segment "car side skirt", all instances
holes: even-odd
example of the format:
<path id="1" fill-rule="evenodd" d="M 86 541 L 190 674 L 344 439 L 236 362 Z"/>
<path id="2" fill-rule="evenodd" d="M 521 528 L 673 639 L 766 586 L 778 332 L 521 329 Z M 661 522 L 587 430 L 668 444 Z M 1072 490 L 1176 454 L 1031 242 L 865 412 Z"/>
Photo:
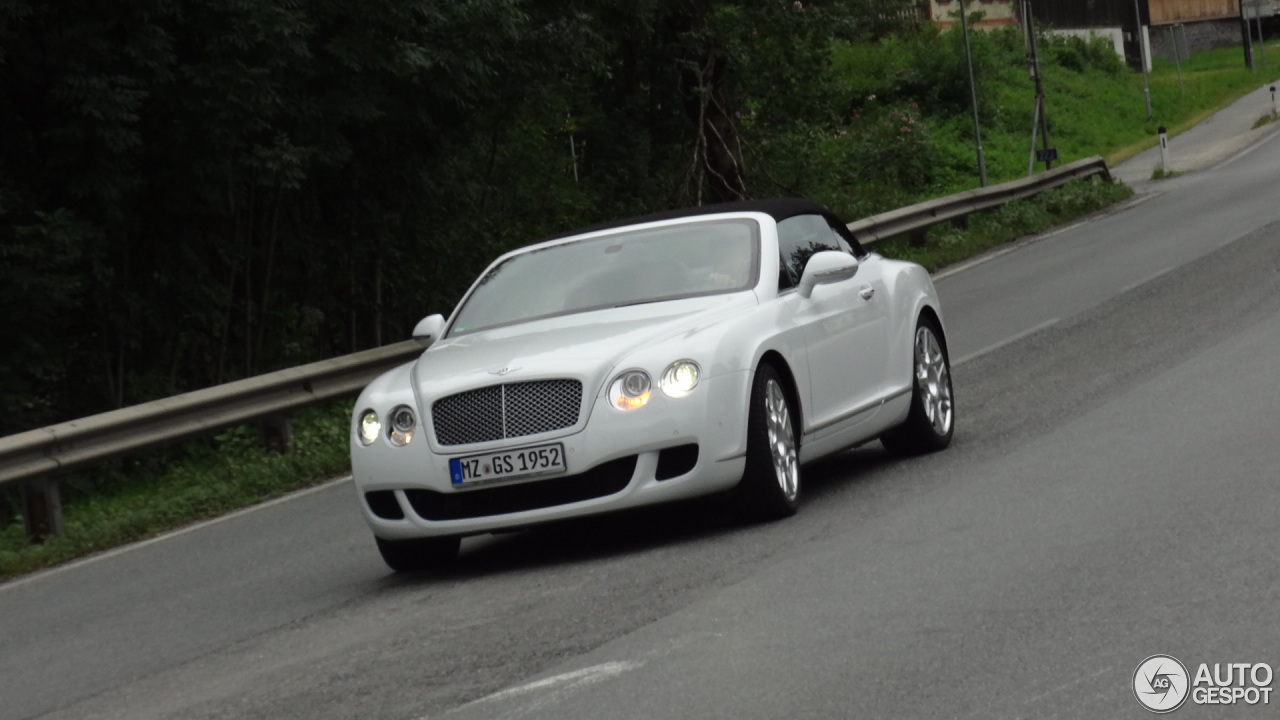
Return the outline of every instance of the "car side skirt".
<path id="1" fill-rule="evenodd" d="M 909 388 L 904 391 L 898 391 L 868 406 L 846 416 L 848 423 L 843 428 L 825 435 L 814 433 L 807 434 L 801 444 L 800 461 L 806 463 L 878 437 L 882 433 L 902 423 L 910 411 L 911 393 Z M 827 423 L 826 428 L 836 427 L 836 423 Z M 859 421 L 859 415 L 867 415 Z"/>

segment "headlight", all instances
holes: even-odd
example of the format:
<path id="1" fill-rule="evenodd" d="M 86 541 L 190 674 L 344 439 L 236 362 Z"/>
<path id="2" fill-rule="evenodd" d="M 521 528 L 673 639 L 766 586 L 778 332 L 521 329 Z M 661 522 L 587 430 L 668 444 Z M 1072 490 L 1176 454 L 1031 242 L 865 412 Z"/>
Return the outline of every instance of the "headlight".
<path id="1" fill-rule="evenodd" d="M 376 413 L 372 410 L 366 410 L 359 417 L 357 429 L 357 433 L 360 440 L 366 446 L 371 444 L 377 439 L 381 432 L 382 425 Z"/>
<path id="2" fill-rule="evenodd" d="M 647 404 L 651 396 L 651 380 L 648 374 L 640 370 L 630 370 L 623 373 L 613 380 L 608 391 L 609 402 L 616 408 L 625 411 L 635 410 Z"/>
<path id="3" fill-rule="evenodd" d="M 416 426 L 416 418 L 413 411 L 410 407 L 402 405 L 397 407 L 391 412 L 390 419 L 391 426 L 389 436 L 393 444 L 400 446 L 408 445 L 412 439 Z"/>
<path id="4" fill-rule="evenodd" d="M 680 398 L 686 396 L 697 386 L 700 376 L 700 368 L 697 363 L 691 360 L 680 360 L 671 364 L 664 372 L 660 381 L 660 387 L 667 396 L 674 398 Z"/>

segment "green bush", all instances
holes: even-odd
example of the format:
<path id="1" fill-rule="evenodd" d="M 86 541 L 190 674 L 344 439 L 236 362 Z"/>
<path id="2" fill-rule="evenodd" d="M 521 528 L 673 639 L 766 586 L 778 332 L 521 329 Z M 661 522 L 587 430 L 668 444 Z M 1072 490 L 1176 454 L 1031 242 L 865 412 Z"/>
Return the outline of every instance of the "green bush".
<path id="1" fill-rule="evenodd" d="M 1116 54 L 1110 41 L 1101 37 L 1094 37 L 1087 40 L 1078 36 L 1054 34 L 1041 34 L 1037 40 L 1037 47 L 1041 54 L 1042 65 L 1046 62 L 1080 73 L 1094 71 L 1109 75 L 1119 75 L 1128 68 L 1121 58 Z"/>
<path id="2" fill-rule="evenodd" d="M 971 103 L 968 66 L 965 57 L 963 33 L 956 27 L 943 31 L 932 24 L 883 39 L 879 44 L 838 44 L 834 50 L 832 66 L 840 81 L 847 112 L 873 96 L 888 105 L 915 103 L 932 114 L 970 113 Z M 1004 76 L 1010 63 L 1024 63 L 1020 35 L 1008 30 L 971 33 L 970 42 L 975 76 L 991 78 Z M 980 108 L 994 101 L 995 86 L 989 82 L 977 87 Z"/>

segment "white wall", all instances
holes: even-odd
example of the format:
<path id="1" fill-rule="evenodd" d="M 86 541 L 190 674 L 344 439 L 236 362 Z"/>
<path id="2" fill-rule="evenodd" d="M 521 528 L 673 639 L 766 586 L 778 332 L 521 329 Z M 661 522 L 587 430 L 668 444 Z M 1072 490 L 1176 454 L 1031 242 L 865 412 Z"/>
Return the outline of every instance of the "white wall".
<path id="1" fill-rule="evenodd" d="M 1124 60 L 1124 34 L 1122 29 L 1118 27 L 1103 28 L 1066 29 L 1056 28 L 1050 31 L 1054 34 L 1076 36 L 1088 40 L 1098 36 L 1107 39 L 1119 57 Z M 1152 69 L 1150 30 L 1149 26 L 1142 26 L 1142 56 L 1147 72 Z"/>
<path id="2" fill-rule="evenodd" d="M 1124 58 L 1123 32 L 1120 27 L 1113 28 L 1060 29 L 1050 31 L 1055 34 L 1075 36 L 1088 40 L 1097 37 L 1106 37 L 1119 57 Z"/>

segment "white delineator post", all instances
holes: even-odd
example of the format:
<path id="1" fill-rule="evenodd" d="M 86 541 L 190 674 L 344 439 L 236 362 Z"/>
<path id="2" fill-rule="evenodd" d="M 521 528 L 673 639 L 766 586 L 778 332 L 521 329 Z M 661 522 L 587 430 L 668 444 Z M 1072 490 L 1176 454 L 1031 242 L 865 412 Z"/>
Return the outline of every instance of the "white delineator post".
<path id="1" fill-rule="evenodd" d="M 1161 125 L 1158 130 L 1161 160 L 1161 168 L 1163 174 L 1169 174 L 1168 146 L 1167 129 Z"/>

